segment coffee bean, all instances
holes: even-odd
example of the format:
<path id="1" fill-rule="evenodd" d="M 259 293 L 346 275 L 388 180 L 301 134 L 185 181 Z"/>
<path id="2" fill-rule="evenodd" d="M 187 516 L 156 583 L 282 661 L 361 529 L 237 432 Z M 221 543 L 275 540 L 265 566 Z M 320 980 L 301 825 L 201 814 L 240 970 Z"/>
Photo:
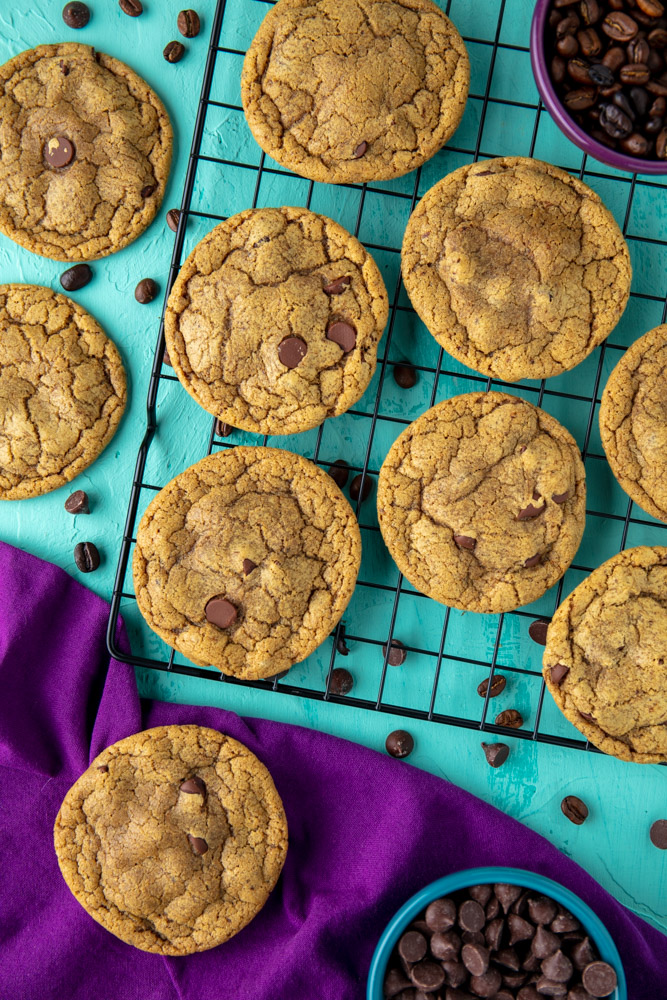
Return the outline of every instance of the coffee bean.
<path id="1" fill-rule="evenodd" d="M 137 285 L 134 292 L 135 298 L 140 304 L 147 304 L 154 300 L 159 291 L 159 286 L 152 278 L 144 278 Z"/>
<path id="2" fill-rule="evenodd" d="M 427 907 L 425 913 L 425 918 L 426 923 L 431 930 L 435 932 L 444 932 L 450 930 L 455 924 L 457 912 L 455 903 L 451 899 L 445 898 L 433 900 Z"/>
<path id="3" fill-rule="evenodd" d="M 372 479 L 367 473 L 363 480 L 363 489 L 362 486 L 362 474 L 359 474 L 352 479 L 349 490 L 350 498 L 355 502 L 359 500 L 363 502 L 369 497 L 373 487 Z"/>
<path id="4" fill-rule="evenodd" d="M 566 60 L 559 55 L 556 55 L 552 60 L 550 68 L 551 77 L 554 83 L 558 84 L 562 83 L 566 75 Z"/>
<path id="5" fill-rule="evenodd" d="M 633 130 L 631 119 L 615 105 L 610 102 L 601 106 L 600 125 L 609 136 L 615 139 L 621 139 L 627 137 Z"/>
<path id="6" fill-rule="evenodd" d="M 661 850 L 667 850 L 667 820 L 661 819 L 654 822 L 651 827 L 649 833 L 652 844 L 657 848 Z"/>
<path id="7" fill-rule="evenodd" d="M 528 631 L 531 638 L 537 643 L 544 646 L 546 642 L 549 621 L 542 619 L 538 619 L 530 624 Z"/>
<path id="8" fill-rule="evenodd" d="M 347 276 L 342 276 L 326 284 L 323 288 L 324 293 L 331 296 L 342 294 L 351 283 L 351 277 Z"/>
<path id="9" fill-rule="evenodd" d="M 230 602 L 222 598 L 213 598 L 207 602 L 205 609 L 205 616 L 207 621 L 222 629 L 227 628 L 236 621 L 238 612 L 236 607 Z"/>
<path id="10" fill-rule="evenodd" d="M 613 95 L 612 102 L 623 111 L 633 122 L 637 113 L 632 103 L 624 91 L 619 91 Z M 641 90 L 641 88 L 632 88 L 636 90 Z"/>
<path id="11" fill-rule="evenodd" d="M 644 85 L 650 80 L 650 72 L 647 66 L 643 63 L 631 63 L 622 67 L 619 75 L 622 82 L 629 85 Z"/>
<path id="12" fill-rule="evenodd" d="M 507 759 L 509 755 L 509 748 L 506 744 L 498 743 L 493 744 L 481 743 L 488 764 L 494 768 L 500 767 Z"/>
<path id="13" fill-rule="evenodd" d="M 565 96 L 563 102 L 568 109 L 574 112 L 586 110 L 594 105 L 596 96 L 595 91 L 590 89 L 579 89 L 568 92 Z M 542 512 L 545 508 L 538 510 L 530 505 L 524 511 L 520 512 L 518 519 L 522 520 L 529 517 L 533 517 Z M 534 510 L 537 513 L 525 513 L 530 510 Z"/>
<path id="14" fill-rule="evenodd" d="M 581 86 L 585 86 L 590 84 L 589 65 L 587 61 L 578 57 L 570 59 L 567 63 L 567 74 L 573 82 Z"/>
<path id="15" fill-rule="evenodd" d="M 610 69 L 612 73 L 617 72 L 626 61 L 626 53 L 624 49 L 619 46 L 612 46 L 607 51 L 601 60 L 603 65 Z"/>
<path id="16" fill-rule="evenodd" d="M 649 143 L 647 139 L 639 133 L 633 133 L 625 139 L 621 141 L 620 145 L 622 149 L 630 155 L 637 156 L 645 156 L 649 148 Z"/>
<path id="17" fill-rule="evenodd" d="M 194 776 L 180 783 L 179 790 L 187 794 L 197 794 L 202 796 L 206 796 L 206 783 L 198 776 Z"/>
<path id="18" fill-rule="evenodd" d="M 189 833 L 187 836 L 194 854 L 201 856 L 207 852 L 209 848 L 205 839 L 196 837 Z"/>
<path id="19" fill-rule="evenodd" d="M 401 364 L 393 366 L 393 376 L 395 381 L 398 386 L 404 389 L 410 389 L 417 383 L 417 374 L 415 368 L 408 364 Z"/>
<path id="20" fill-rule="evenodd" d="M 170 209 L 166 214 L 166 220 L 168 225 L 170 229 L 175 232 L 177 231 L 180 217 L 180 210 L 176 209 Z"/>
<path id="21" fill-rule="evenodd" d="M 626 51 L 631 63 L 640 64 L 646 63 L 649 57 L 651 49 L 645 36 L 641 35 L 637 35 L 634 39 L 629 42 Z"/>
<path id="22" fill-rule="evenodd" d="M 602 50 L 602 43 L 596 31 L 590 27 L 577 33 L 577 40 L 582 54 L 588 58 L 597 56 Z"/>
<path id="23" fill-rule="evenodd" d="M 481 697 L 485 697 L 490 684 L 489 698 L 497 697 L 506 687 L 507 679 L 503 674 L 494 674 L 489 682 L 489 678 L 484 679 L 477 687 L 477 692 Z"/>
<path id="24" fill-rule="evenodd" d="M 308 350 L 308 344 L 299 337 L 291 336 L 283 339 L 278 346 L 278 356 L 281 363 L 288 369 L 293 369 L 297 367 L 306 355 Z"/>
<path id="25" fill-rule="evenodd" d="M 597 998 L 608 997 L 615 989 L 617 985 L 617 977 L 615 971 L 608 963 L 601 961 L 596 961 L 589 964 L 582 972 L 582 983 L 585 988 L 592 996 Z"/>
<path id="26" fill-rule="evenodd" d="M 179 12 L 177 19 L 177 24 L 179 32 L 186 38 L 192 38 L 198 35 L 200 30 L 200 20 L 198 14 L 193 9 L 187 9 Z"/>
<path id="27" fill-rule="evenodd" d="M 579 7 L 582 19 L 585 25 L 590 25 L 596 23 L 602 15 L 602 11 L 598 0 L 581 0 Z"/>
<path id="28" fill-rule="evenodd" d="M 667 29 L 663 28 L 657 28 L 648 33 L 648 43 L 656 49 L 663 49 L 667 47 Z"/>
<path id="29" fill-rule="evenodd" d="M 218 437 L 225 438 L 231 435 L 234 430 L 232 426 L 224 422 L 219 419 L 217 419 L 215 423 L 215 435 Z"/>
<path id="30" fill-rule="evenodd" d="M 328 474 L 341 489 L 343 489 L 347 483 L 349 475 L 349 469 L 348 464 L 344 459 L 340 459 L 328 467 Z"/>
<path id="31" fill-rule="evenodd" d="M 387 643 L 383 644 L 382 649 L 383 657 L 387 658 L 387 663 L 391 666 L 399 666 L 403 664 L 407 657 L 407 653 L 403 644 L 398 639 L 392 639 L 388 657 L 387 656 Z"/>
<path id="32" fill-rule="evenodd" d="M 650 117 L 644 124 L 644 131 L 650 135 L 658 135 L 664 126 L 664 117 Z"/>
<path id="33" fill-rule="evenodd" d="M 575 56 L 576 56 L 579 50 L 579 44 L 574 35 L 567 34 L 556 43 L 556 50 L 559 55 L 566 59 L 570 59 Z"/>
<path id="34" fill-rule="evenodd" d="M 637 22 L 631 17 L 625 13 L 620 11 L 614 11 L 606 16 L 602 23 L 602 30 L 613 40 L 625 43 L 629 41 L 637 34 L 638 28 Z"/>
<path id="35" fill-rule="evenodd" d="M 408 756 L 414 748 L 414 741 L 412 736 L 407 731 L 401 730 L 396 730 L 389 734 L 386 740 L 385 746 L 388 753 L 395 758 L 404 758 Z"/>
<path id="36" fill-rule="evenodd" d="M 143 6 L 140 0 L 119 0 L 119 6 L 125 14 L 131 17 L 139 17 L 143 12 Z"/>
<path id="37" fill-rule="evenodd" d="M 69 292 L 78 290 L 88 284 L 92 278 L 93 273 L 88 264 L 77 264 L 63 272 L 60 277 L 60 283 L 64 290 Z"/>
<path id="38" fill-rule="evenodd" d="M 62 16 L 63 20 L 68 27 L 75 29 L 80 29 L 84 27 L 88 24 L 90 17 L 90 12 L 85 3 L 79 2 L 71 2 L 66 4 L 62 11 Z"/>
<path id="39" fill-rule="evenodd" d="M 181 60 L 185 52 L 185 48 L 182 43 L 174 40 L 169 42 L 165 47 L 163 51 L 163 56 L 166 61 L 170 63 L 175 63 Z"/>
<path id="40" fill-rule="evenodd" d="M 81 572 L 87 573 L 96 570 L 100 564 L 100 555 L 95 545 L 91 542 L 80 542 L 75 546 L 74 553 L 74 560 L 77 567 Z"/>
<path id="41" fill-rule="evenodd" d="M 495 720 L 495 724 L 501 726 L 508 728 L 521 728 L 524 720 L 520 713 L 514 709 L 509 709 L 499 713 Z"/>
<path id="42" fill-rule="evenodd" d="M 574 35 L 581 25 L 581 21 L 575 12 L 571 11 L 567 16 L 560 21 L 556 28 L 556 38 L 559 40 L 563 38 L 567 35 Z"/>
<path id="43" fill-rule="evenodd" d="M 66 511 L 74 515 L 81 514 L 89 514 L 90 512 L 88 495 L 82 490 L 77 490 L 70 495 L 65 502 L 64 506 Z"/>
<path id="44" fill-rule="evenodd" d="M 645 60 L 652 75 L 658 76 L 665 67 L 665 61 L 663 56 L 655 49 L 650 49 L 646 60 Z"/>
<path id="45" fill-rule="evenodd" d="M 656 97 L 648 111 L 649 115 L 657 117 L 664 116 L 667 109 L 667 100 L 663 97 Z"/>
<path id="46" fill-rule="evenodd" d="M 636 0 L 636 4 L 639 10 L 651 18 L 656 18 L 661 17 L 664 13 L 665 9 L 660 0 Z"/>
<path id="47" fill-rule="evenodd" d="M 614 85 L 614 76 L 612 72 L 607 66 L 602 63 L 597 63 L 590 66 L 588 70 L 589 80 L 597 86 L 604 87 L 609 87 Z"/>
<path id="48" fill-rule="evenodd" d="M 75 151 L 73 143 L 65 136 L 60 135 L 52 137 L 45 142 L 42 151 L 45 164 L 49 167 L 55 170 L 69 166 L 75 157 Z"/>
<path id="49" fill-rule="evenodd" d="M 659 159 L 667 159 L 667 128 L 663 128 L 657 136 L 656 141 L 656 154 Z"/>
<path id="50" fill-rule="evenodd" d="M 340 346 L 344 353 L 348 353 L 355 347 L 356 343 L 357 335 L 355 327 L 351 324 L 343 321 L 338 321 L 331 324 L 326 331 L 326 338 Z"/>
<path id="51" fill-rule="evenodd" d="M 332 671 L 329 686 L 329 692 L 334 695 L 341 696 L 348 694 L 352 690 L 354 681 L 352 676 L 349 671 L 344 668 L 336 668 Z"/>

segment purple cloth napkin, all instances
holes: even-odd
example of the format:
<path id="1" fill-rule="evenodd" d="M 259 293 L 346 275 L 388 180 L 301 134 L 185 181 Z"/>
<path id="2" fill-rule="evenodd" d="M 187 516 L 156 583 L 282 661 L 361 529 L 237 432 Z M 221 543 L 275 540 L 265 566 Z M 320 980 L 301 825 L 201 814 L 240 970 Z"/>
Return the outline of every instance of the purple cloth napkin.
<path id="1" fill-rule="evenodd" d="M 396 909 L 415 891 L 436 878 L 465 867 L 496 864 L 528 868 L 554 878 L 580 895 L 605 922 L 619 948 L 628 978 L 630 1000 L 656 1000 L 667 995 L 667 939 L 620 905 L 580 868 L 534 832 L 451 784 L 357 745 L 313 731 L 257 719 L 243 719 L 223 710 L 139 701 L 132 668 L 109 659 L 103 640 L 109 606 L 57 567 L 0 542 L 0 789 L 0 836 L 2 867 L 0 882 L 0 998 L 10 1000 L 364 1000 L 367 969 L 379 935 Z M 224 946 L 185 958 L 165 958 L 134 950 L 96 924 L 71 896 L 59 872 L 52 842 L 53 821 L 67 789 L 104 747 L 145 727 L 189 723 L 213 727 L 242 741 L 269 767 L 286 807 L 291 842 L 283 874 L 267 905 L 249 926 Z"/>

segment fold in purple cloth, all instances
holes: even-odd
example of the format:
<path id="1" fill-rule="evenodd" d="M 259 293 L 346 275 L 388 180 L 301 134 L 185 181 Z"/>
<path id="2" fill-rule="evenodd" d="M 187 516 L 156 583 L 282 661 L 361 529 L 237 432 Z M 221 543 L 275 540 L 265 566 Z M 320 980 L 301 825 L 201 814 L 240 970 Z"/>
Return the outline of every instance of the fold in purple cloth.
<path id="1" fill-rule="evenodd" d="M 103 639 L 109 606 L 58 568 L 0 542 L 0 761 L 2 877 L 0 881 L 0 997 L 4 1000 L 340 1000 L 362 1000 L 371 954 L 387 921 L 408 896 L 437 877 L 466 867 L 495 864 L 528 868 L 554 878 L 580 895 L 605 922 L 619 948 L 628 979 L 630 1000 L 656 1000 L 667 995 L 667 939 L 620 905 L 581 869 L 538 835 L 453 785 L 355 744 L 301 728 L 255 719 L 243 719 L 226 711 L 139 700 L 132 668 L 109 659 Z M 208 952 L 183 958 L 165 958 L 138 951 L 118 940 L 91 919 L 70 894 L 60 874 L 52 843 L 53 822 L 66 790 L 104 747 L 145 727 L 190 723 L 210 726 L 241 740 L 269 767 L 283 800 L 289 823 L 290 847 L 282 877 L 262 913 L 231 941 Z"/>

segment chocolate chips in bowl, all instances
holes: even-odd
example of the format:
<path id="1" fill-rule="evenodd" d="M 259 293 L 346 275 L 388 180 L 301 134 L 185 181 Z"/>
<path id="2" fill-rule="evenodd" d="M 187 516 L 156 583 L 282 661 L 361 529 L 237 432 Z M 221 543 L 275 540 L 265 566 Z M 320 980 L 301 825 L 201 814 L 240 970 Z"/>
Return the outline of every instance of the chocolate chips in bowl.
<path id="1" fill-rule="evenodd" d="M 531 59 L 538 90 L 550 114 L 563 133 L 588 154 L 618 169 L 642 173 L 667 174 L 667 1 L 657 0 L 537 0 L 531 31 Z"/>
<path id="2" fill-rule="evenodd" d="M 610 935 L 594 913 L 573 893 L 544 876 L 518 869 L 488 868 L 457 872 L 426 887 L 405 904 L 385 929 L 373 957 L 367 986 L 367 1000 L 478 1000 L 544 1000 L 552 997 L 567 1000 L 592 1000 L 605 997 L 618 1000 L 627 998 L 625 980 L 618 953 Z"/>

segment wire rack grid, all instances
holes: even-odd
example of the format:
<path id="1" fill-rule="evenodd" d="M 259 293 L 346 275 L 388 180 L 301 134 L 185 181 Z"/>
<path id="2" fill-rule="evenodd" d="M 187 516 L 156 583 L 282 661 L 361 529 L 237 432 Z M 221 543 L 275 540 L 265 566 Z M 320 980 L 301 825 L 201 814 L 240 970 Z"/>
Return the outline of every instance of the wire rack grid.
<path id="1" fill-rule="evenodd" d="M 464 119 L 452 142 L 419 170 L 392 183 L 330 186 L 299 179 L 259 152 L 245 125 L 238 95 L 241 59 L 271 0 L 217 0 L 165 298 L 165 302 L 187 249 L 223 218 L 251 205 L 297 203 L 333 216 L 355 234 L 374 255 L 384 273 L 390 297 L 390 313 L 373 382 L 356 408 L 310 433 L 270 440 L 271 445 L 298 451 L 326 469 L 345 453 L 352 474 L 374 483 L 387 448 L 409 422 L 440 399 L 468 389 L 503 388 L 553 412 L 576 435 L 586 466 L 589 485 L 587 528 L 579 553 L 564 578 L 535 604 L 501 616 L 468 615 L 440 605 L 420 594 L 400 575 L 383 546 L 371 499 L 355 501 L 363 542 L 362 568 L 353 600 L 333 636 L 302 664 L 268 680 L 243 681 L 191 664 L 152 635 L 137 612 L 130 567 L 138 517 L 152 497 L 175 474 L 155 445 L 156 435 L 172 414 L 181 426 L 184 392 L 164 360 L 164 335 L 161 321 L 147 399 L 147 426 L 137 459 L 111 603 L 107 643 L 110 654 L 136 666 L 277 691 L 282 693 L 540 742 L 594 751 L 546 697 L 540 670 L 541 648 L 527 634 L 534 620 L 549 618 L 564 595 L 598 564 L 628 544 L 666 543 L 665 526 L 634 507 L 612 478 L 597 437 L 596 411 L 606 375 L 632 340 L 667 317 L 667 251 L 664 185 L 647 177 L 623 174 L 590 161 L 558 133 L 533 88 L 528 57 L 529 0 L 492 0 L 472 5 L 463 0 L 447 0 L 442 7 L 461 30 L 472 59 L 471 91 Z M 508 154 L 537 156 L 565 167 L 596 188 L 618 219 L 631 249 L 636 280 L 625 318 L 608 341 L 573 372 L 543 382 L 512 384 L 485 378 L 458 364 L 437 345 L 413 313 L 400 280 L 400 244 L 405 223 L 420 196 L 440 177 L 470 160 Z M 242 443 L 266 444 L 268 439 L 223 428 L 202 412 L 188 418 L 188 465 L 214 450 Z M 415 368 L 422 388 L 413 398 L 391 378 L 394 366 L 408 362 Z M 356 678 L 351 694 L 338 696 L 330 690 L 332 670 L 346 664 Z M 500 707 L 518 707 L 525 723 L 512 730 L 492 720 Z M 502 696 L 491 703 L 491 683 L 481 698 L 476 685 L 501 673 L 508 682 Z M 117 642 L 120 613 L 131 624 L 133 653 L 127 654 Z M 400 640 L 408 656 L 400 667 L 388 665 L 392 642 Z M 518 77 L 527 100 L 516 100 Z M 209 211 L 212 200 L 225 214 Z"/>

